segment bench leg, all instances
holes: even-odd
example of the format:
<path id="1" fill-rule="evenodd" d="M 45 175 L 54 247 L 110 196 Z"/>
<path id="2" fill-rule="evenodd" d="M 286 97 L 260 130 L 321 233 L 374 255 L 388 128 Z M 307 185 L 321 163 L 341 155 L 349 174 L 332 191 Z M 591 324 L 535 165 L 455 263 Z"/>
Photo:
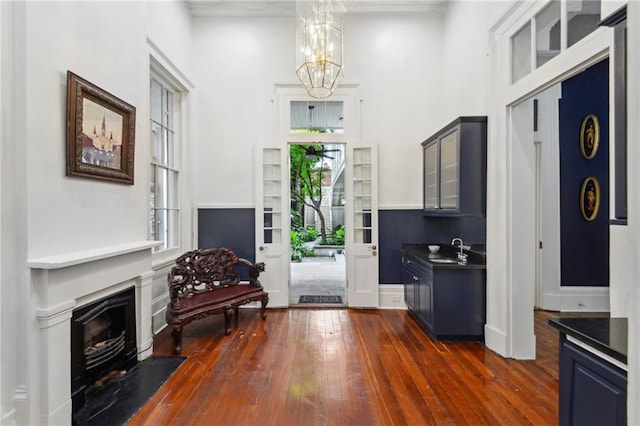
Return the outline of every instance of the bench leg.
<path id="1" fill-rule="evenodd" d="M 178 355 L 181 353 L 182 339 L 182 327 L 180 327 L 174 326 L 172 330 L 172 334 L 174 342 L 174 354 Z"/>
<path id="2" fill-rule="evenodd" d="M 264 294 L 261 300 L 261 318 L 264 320 L 266 317 L 266 307 L 268 303 L 269 297 L 268 299 L 268 294 Z"/>
<path id="3" fill-rule="evenodd" d="M 228 336 L 231 332 L 231 328 L 230 324 L 231 318 L 233 314 L 233 308 L 229 307 L 224 310 L 225 324 L 225 332 Z"/>

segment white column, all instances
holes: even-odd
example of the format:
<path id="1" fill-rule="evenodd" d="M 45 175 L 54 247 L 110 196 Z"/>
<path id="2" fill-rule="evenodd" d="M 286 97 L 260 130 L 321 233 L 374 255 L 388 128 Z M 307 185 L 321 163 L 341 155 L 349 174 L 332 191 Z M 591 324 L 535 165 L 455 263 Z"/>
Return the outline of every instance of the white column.
<path id="1" fill-rule="evenodd" d="M 40 332 L 39 340 L 40 362 L 39 368 L 40 378 L 40 415 L 39 424 L 44 425 L 55 425 L 70 424 L 72 415 L 71 388 L 71 353 L 69 345 L 71 338 L 71 325 L 72 311 L 76 304 L 75 300 L 70 300 L 55 306 L 37 310 L 37 315 Z"/>
<path id="2" fill-rule="evenodd" d="M 136 315 L 137 345 L 138 361 L 141 361 L 151 356 L 153 352 L 152 312 L 152 293 L 153 271 L 151 270 L 139 276 L 136 280 Z"/>

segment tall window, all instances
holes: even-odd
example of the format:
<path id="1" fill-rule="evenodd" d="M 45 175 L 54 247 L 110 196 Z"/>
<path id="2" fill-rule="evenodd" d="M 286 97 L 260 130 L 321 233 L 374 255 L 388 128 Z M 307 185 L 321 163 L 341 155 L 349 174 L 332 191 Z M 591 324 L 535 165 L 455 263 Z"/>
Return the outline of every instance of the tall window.
<path id="1" fill-rule="evenodd" d="M 151 133 L 150 220 L 150 239 L 163 242 L 155 250 L 159 251 L 175 248 L 179 246 L 179 218 L 180 214 L 178 193 L 179 169 L 179 144 L 177 138 L 176 131 L 179 121 L 180 110 L 177 106 L 180 94 L 165 81 L 157 76 L 152 74 L 151 81 Z"/>

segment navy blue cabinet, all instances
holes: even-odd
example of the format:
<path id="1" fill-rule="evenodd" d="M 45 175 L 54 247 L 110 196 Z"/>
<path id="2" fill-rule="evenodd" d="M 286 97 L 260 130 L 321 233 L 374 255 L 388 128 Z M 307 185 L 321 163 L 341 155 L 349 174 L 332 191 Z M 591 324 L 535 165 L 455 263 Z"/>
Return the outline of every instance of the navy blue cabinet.
<path id="1" fill-rule="evenodd" d="M 423 211 L 424 215 L 449 216 L 458 216 L 462 215 L 481 216 L 486 215 L 486 146 L 487 118 L 483 116 L 475 117 L 460 117 L 422 143 L 423 151 Z"/>
<path id="2" fill-rule="evenodd" d="M 484 325 L 486 321 L 486 296 L 485 267 L 478 265 L 437 265 L 403 250 L 404 285 L 405 289 L 405 299 L 409 312 L 416 321 L 437 340 L 456 341 L 484 341 Z"/>
<path id="3" fill-rule="evenodd" d="M 627 376 L 625 371 L 573 343 L 568 341 L 565 334 L 561 334 L 560 341 L 560 426 L 579 425 L 583 426 L 594 425 L 626 425 L 626 418 Z"/>
<path id="4" fill-rule="evenodd" d="M 418 311 L 418 302 L 417 298 L 418 290 L 417 286 L 418 286 L 419 279 L 417 271 L 417 264 L 415 260 L 404 254 L 402 255 L 403 268 L 403 278 L 405 302 L 409 310 Z"/>

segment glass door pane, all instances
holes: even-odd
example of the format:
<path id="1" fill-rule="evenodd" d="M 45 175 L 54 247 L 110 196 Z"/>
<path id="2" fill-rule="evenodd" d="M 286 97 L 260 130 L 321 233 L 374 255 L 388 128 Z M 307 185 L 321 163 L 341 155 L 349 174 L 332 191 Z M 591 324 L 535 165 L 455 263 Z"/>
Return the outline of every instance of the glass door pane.
<path id="1" fill-rule="evenodd" d="M 354 172 L 353 183 L 354 205 L 354 243 L 372 243 L 372 176 L 371 169 L 372 167 L 371 148 L 356 148 L 354 151 L 353 168 Z"/>
<path id="2" fill-rule="evenodd" d="M 512 83 L 516 82 L 531 72 L 531 23 L 529 22 L 519 31 L 512 38 Z"/>
<path id="3" fill-rule="evenodd" d="M 265 148 L 263 152 L 263 212 L 264 222 L 263 226 L 264 240 L 264 244 L 277 243 L 282 243 L 282 219 L 281 204 L 282 206 L 281 193 L 281 160 L 280 149 Z"/>
<path id="4" fill-rule="evenodd" d="M 438 179 L 439 172 L 438 168 L 439 164 L 438 159 L 438 145 L 437 142 L 426 147 L 423 152 L 424 158 L 424 209 L 434 208 L 438 208 L 439 189 L 438 191 L 439 184 Z"/>
<path id="5" fill-rule="evenodd" d="M 441 152 L 440 163 L 440 207 L 443 209 L 457 209 L 458 205 L 458 130 L 457 130 L 440 139 L 440 148 Z"/>
<path id="6" fill-rule="evenodd" d="M 554 0 L 549 3 L 542 11 L 537 14 L 535 18 L 536 34 L 536 66 L 539 67 L 560 53 L 561 46 L 560 45 L 561 39 L 560 0 Z"/>

